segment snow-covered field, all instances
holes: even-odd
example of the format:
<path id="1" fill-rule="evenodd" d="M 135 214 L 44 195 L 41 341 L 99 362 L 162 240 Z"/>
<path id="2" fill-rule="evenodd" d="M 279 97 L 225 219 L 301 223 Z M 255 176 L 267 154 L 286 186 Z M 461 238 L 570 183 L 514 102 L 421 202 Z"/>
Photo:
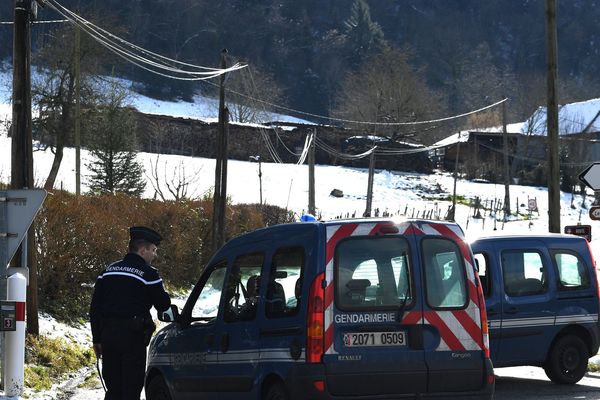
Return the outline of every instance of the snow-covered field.
<path id="1" fill-rule="evenodd" d="M 443 216 L 449 207 L 450 202 L 440 200 L 453 192 L 453 180 L 450 174 L 440 173 L 428 175 L 377 170 L 374 179 L 373 209 L 378 209 L 395 215 L 407 211 L 408 216 L 417 216 L 417 212 L 436 210 Z M 365 209 L 367 181 L 367 171 L 362 169 L 320 165 L 316 167 L 316 204 L 320 215 L 325 219 L 355 214 L 359 217 Z M 458 205 L 456 220 L 463 228 L 469 240 L 485 235 L 506 234 L 546 233 L 548 229 L 547 202 L 547 188 L 512 185 L 510 189 L 512 211 L 519 204 L 519 211 L 525 215 L 527 199 L 536 199 L 540 212 L 533 213 L 530 219 L 511 217 L 508 222 L 497 221 L 488 213 L 481 219 L 471 219 L 472 211 L 468 206 Z M 266 203 L 273 204 L 292 210 L 299 216 L 308 208 L 308 169 L 306 165 L 262 163 L 263 198 Z M 185 167 L 186 179 L 194 181 L 189 193 L 193 198 L 213 190 L 215 161 L 211 159 L 140 153 L 138 159 L 148 171 L 152 163 L 157 162 L 162 188 L 166 179 L 170 179 L 178 168 Z M 233 203 L 259 203 L 258 164 L 239 161 L 229 161 L 228 172 L 228 195 Z M 590 192 L 583 208 L 581 195 L 572 198 L 570 194 L 561 193 L 561 226 L 580 223 L 592 225 L 592 248 L 597 260 L 600 256 L 600 229 L 600 224 L 589 219 L 587 211 L 593 199 Z M 89 327 L 67 327 L 55 321 L 50 316 L 42 315 L 41 320 L 41 330 L 43 334 L 65 337 L 81 344 L 90 344 Z M 0 104 L 0 181 L 8 182 L 10 178 L 10 140 L 7 136 L 5 121 L 10 120 L 11 110 L 9 103 Z M 457 184 L 457 194 L 469 198 L 479 197 L 483 200 L 503 199 L 505 186 L 486 183 L 478 183 L 460 180 Z M 55 186 L 70 191 L 75 191 L 75 150 L 65 149 L 64 157 Z M 150 104 L 157 105 L 154 111 L 191 117 L 182 108 L 199 109 L 189 104 L 158 102 L 138 96 L 135 100 L 136 106 L 142 110 L 152 112 Z M 41 187 L 52 164 L 53 155 L 49 150 L 34 152 L 34 171 L 36 184 Z M 70 398 L 91 400 L 103 398 L 102 388 L 74 391 Z M 61 389 L 57 387 L 49 392 L 27 395 L 33 399 L 59 399 Z M 87 190 L 86 183 L 88 152 L 82 150 L 82 192 Z M 345 195 L 341 198 L 330 196 L 331 189 L 341 189 Z M 155 195 L 152 185 L 148 183 L 144 196 L 151 198 Z M 0 88 L 7 76 L 0 74 Z M 0 102 L 7 98 L 0 93 Z M 180 305 L 185 299 L 178 299 Z"/>

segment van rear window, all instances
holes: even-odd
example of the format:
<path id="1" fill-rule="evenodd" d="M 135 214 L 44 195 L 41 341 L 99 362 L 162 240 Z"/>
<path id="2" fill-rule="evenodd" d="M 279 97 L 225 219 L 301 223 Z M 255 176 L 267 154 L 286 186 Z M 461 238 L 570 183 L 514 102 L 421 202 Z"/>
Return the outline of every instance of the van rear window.
<path id="1" fill-rule="evenodd" d="M 462 308 L 466 306 L 468 298 L 466 281 L 465 268 L 459 248 L 453 241 L 441 238 L 425 238 L 422 243 L 422 257 L 424 261 L 425 276 L 426 282 L 426 295 L 427 303 L 430 307 L 438 309 L 451 308 Z"/>
<path id="2" fill-rule="evenodd" d="M 401 237 L 362 237 L 358 238 L 350 238 L 337 244 L 335 257 L 336 301 L 338 308 L 343 309 L 385 308 L 411 305 L 413 297 L 411 286 L 412 273 L 410 263 L 408 243 Z"/>

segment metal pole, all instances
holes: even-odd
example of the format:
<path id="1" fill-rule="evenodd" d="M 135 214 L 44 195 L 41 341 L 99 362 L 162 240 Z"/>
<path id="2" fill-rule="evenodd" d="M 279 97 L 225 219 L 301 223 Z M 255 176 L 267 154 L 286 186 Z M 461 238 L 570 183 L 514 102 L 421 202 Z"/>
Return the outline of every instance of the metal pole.
<path id="1" fill-rule="evenodd" d="M 309 182 L 309 188 L 308 211 L 309 214 L 315 215 L 316 211 L 315 196 L 315 147 L 316 135 L 317 133 L 315 128 L 312 142 L 310 147 L 308 156 Z"/>
<path id="2" fill-rule="evenodd" d="M 80 167 L 81 161 L 80 151 L 81 143 L 81 136 L 80 107 L 80 28 L 77 26 L 75 31 L 76 35 L 75 62 L 75 98 L 76 102 L 75 107 L 75 137 L 76 159 L 76 196 L 80 196 L 81 186 L 81 171 Z"/>
<path id="3" fill-rule="evenodd" d="M 502 107 L 503 133 L 503 154 L 504 174 L 505 194 L 504 205 L 505 217 L 511 214 L 510 201 L 510 186 L 509 165 L 508 142 L 508 137 L 506 121 L 506 102 L 502 102 Z"/>
<path id="4" fill-rule="evenodd" d="M 364 214 L 365 217 L 370 217 L 372 214 L 372 208 L 373 186 L 374 177 L 375 159 L 375 151 L 373 150 L 370 155 L 369 159 L 368 182 L 367 192 L 366 207 Z"/>

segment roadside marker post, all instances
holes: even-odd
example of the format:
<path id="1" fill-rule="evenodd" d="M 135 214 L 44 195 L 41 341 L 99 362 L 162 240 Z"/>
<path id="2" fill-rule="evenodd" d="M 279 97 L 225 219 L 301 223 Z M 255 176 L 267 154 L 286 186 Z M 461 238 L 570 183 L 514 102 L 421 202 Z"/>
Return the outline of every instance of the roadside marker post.
<path id="1" fill-rule="evenodd" d="M 28 269 L 25 256 L 21 266 L 12 268 L 8 266 L 18 247 L 22 244 L 26 255 L 27 232 L 47 195 L 46 190 L 32 189 L 0 191 L 0 318 L 0 370 L 0 389 L 4 390 L 4 397 L 0 391 L 0 399 L 8 398 L 12 399 L 21 397 L 24 386 L 23 372 L 24 368 L 25 333 L 26 320 L 25 315 L 25 304 L 28 276 Z"/>

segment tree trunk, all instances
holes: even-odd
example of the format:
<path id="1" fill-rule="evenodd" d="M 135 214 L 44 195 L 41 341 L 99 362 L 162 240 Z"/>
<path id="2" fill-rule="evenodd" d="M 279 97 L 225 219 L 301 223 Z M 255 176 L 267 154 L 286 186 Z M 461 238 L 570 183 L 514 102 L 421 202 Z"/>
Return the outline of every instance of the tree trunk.
<path id="1" fill-rule="evenodd" d="M 53 189 L 60 166 L 62 161 L 63 156 L 64 140 L 62 132 L 57 138 L 56 150 L 51 169 L 46 180 L 44 187 L 45 190 L 49 191 Z"/>

